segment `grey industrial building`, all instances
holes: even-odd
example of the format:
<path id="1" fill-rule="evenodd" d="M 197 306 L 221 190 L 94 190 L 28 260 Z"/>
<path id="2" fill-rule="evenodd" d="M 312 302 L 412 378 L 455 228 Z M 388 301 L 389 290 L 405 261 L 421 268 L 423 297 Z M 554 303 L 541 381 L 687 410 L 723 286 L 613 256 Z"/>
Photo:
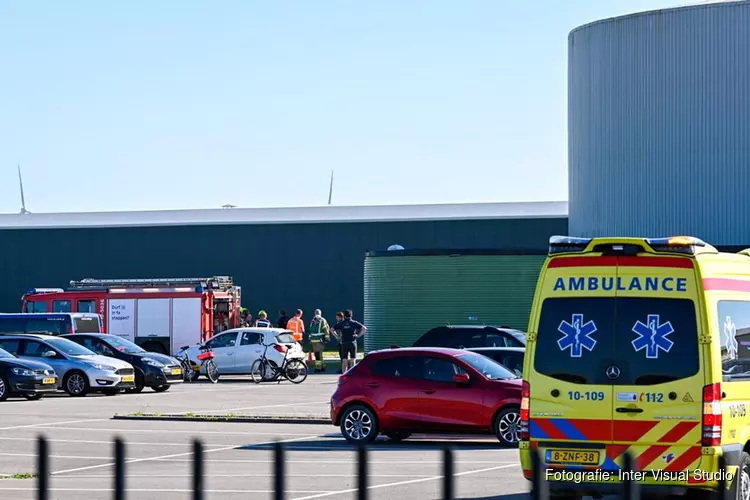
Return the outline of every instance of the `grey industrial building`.
<path id="1" fill-rule="evenodd" d="M 577 236 L 645 236 L 694 235 L 728 251 L 750 246 L 750 231 L 745 200 L 750 178 L 750 1 L 711 3 L 635 14 L 594 22 L 573 30 L 568 38 L 569 56 L 569 202 L 371 207 L 334 207 L 77 214 L 0 215 L 0 310 L 18 311 L 22 291 L 31 286 L 63 287 L 71 279 L 90 277 L 130 278 L 164 276 L 232 275 L 243 288 L 243 304 L 254 309 L 322 309 L 329 312 L 351 307 L 358 314 L 365 309 L 364 291 L 386 298 L 389 287 L 399 287 L 408 280 L 410 304 L 433 300 L 408 261 L 371 259 L 369 285 L 362 278 L 366 252 L 384 250 L 396 243 L 410 250 L 436 249 L 459 256 L 485 249 L 513 255 L 542 255 L 550 235 L 562 233 Z M 497 270 L 497 280 L 507 280 L 515 264 L 483 254 L 481 258 L 435 264 L 422 253 L 418 265 L 433 273 L 430 283 L 439 283 L 439 272 L 451 273 L 450 283 L 459 283 L 462 275 L 479 276 L 474 262 Z M 380 302 L 367 305 L 390 329 L 393 319 Z M 485 284 L 489 296 L 500 283 Z M 524 291 L 528 293 L 529 274 L 524 270 Z M 449 290 L 441 290 L 441 300 L 450 300 Z M 526 269 L 540 265 L 532 258 Z"/>

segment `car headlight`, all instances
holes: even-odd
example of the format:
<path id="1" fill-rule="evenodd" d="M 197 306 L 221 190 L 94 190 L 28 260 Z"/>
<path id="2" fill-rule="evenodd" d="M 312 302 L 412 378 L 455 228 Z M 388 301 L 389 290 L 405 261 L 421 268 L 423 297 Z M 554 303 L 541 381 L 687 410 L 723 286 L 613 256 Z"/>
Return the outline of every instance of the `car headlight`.
<path id="1" fill-rule="evenodd" d="M 165 366 L 167 366 L 166 365 L 155 359 L 151 358 L 143 358 L 143 361 L 148 364 L 152 366 L 161 368 Z"/>
<path id="2" fill-rule="evenodd" d="M 32 370 L 20 368 L 12 368 L 12 372 L 16 375 L 21 376 L 31 377 L 35 375 L 34 371 Z"/>
<path id="3" fill-rule="evenodd" d="M 116 371 L 116 368 L 112 366 L 96 363 L 89 363 L 89 365 L 98 370 L 107 371 Z"/>

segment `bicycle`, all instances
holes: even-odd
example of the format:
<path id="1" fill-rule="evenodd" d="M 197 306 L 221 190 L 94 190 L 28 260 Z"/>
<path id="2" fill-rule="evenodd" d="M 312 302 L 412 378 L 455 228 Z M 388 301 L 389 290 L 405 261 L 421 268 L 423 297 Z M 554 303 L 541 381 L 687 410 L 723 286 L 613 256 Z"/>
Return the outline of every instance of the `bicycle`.
<path id="1" fill-rule="evenodd" d="M 193 365 L 192 361 L 188 358 L 187 350 L 190 346 L 182 346 L 179 351 L 174 357 L 180 361 L 183 371 L 183 377 L 184 381 L 189 382 L 195 381 L 199 378 L 201 371 L 205 371 L 206 376 L 211 383 L 217 383 L 219 379 L 219 373 L 218 368 L 214 360 L 216 354 L 204 346 L 199 347 L 200 352 L 196 359 L 201 363 L 198 365 Z"/>
<path id="2" fill-rule="evenodd" d="M 264 381 L 276 381 L 279 383 L 284 378 L 295 384 L 299 384 L 307 378 L 308 372 L 306 364 L 302 360 L 294 358 L 290 360 L 287 358 L 288 350 L 284 350 L 284 358 L 280 367 L 273 361 L 268 359 L 266 354 L 269 347 L 276 347 L 272 344 L 263 344 L 265 349 L 261 357 L 253 362 L 251 366 L 251 376 L 253 381 L 257 384 Z"/>

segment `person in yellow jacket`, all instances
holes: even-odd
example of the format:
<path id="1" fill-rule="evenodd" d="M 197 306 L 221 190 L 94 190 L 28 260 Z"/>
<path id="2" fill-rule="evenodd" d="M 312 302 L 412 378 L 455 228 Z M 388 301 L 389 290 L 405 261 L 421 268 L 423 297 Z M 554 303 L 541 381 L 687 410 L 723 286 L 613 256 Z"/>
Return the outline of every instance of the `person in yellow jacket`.
<path id="1" fill-rule="evenodd" d="M 304 323 L 302 319 L 303 311 L 300 309 L 298 309 L 295 316 L 288 321 L 287 325 L 287 329 L 293 332 L 293 336 L 297 342 L 302 343 L 305 331 L 305 327 Z"/>
<path id="2" fill-rule="evenodd" d="M 315 357 L 315 373 L 320 373 L 325 372 L 325 367 L 324 356 L 325 346 L 329 339 L 330 332 L 330 328 L 320 309 L 316 309 L 314 316 L 310 324 L 309 331 L 309 335 L 313 353 Z"/>

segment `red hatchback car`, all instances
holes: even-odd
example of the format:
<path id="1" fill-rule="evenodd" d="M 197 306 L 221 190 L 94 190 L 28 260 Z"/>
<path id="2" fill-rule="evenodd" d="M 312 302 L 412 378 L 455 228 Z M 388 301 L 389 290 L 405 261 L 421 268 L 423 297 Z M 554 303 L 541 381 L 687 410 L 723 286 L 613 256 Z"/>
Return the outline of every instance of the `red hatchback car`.
<path id="1" fill-rule="evenodd" d="M 442 348 L 400 348 L 370 353 L 357 365 L 339 378 L 338 387 L 331 399 L 331 418 L 334 425 L 339 426 L 343 435 L 348 441 L 358 443 L 374 441 L 381 432 L 396 442 L 405 439 L 413 433 L 494 433 L 503 444 L 510 446 L 517 445 L 520 439 L 521 379 L 490 358 L 470 351 Z"/>

